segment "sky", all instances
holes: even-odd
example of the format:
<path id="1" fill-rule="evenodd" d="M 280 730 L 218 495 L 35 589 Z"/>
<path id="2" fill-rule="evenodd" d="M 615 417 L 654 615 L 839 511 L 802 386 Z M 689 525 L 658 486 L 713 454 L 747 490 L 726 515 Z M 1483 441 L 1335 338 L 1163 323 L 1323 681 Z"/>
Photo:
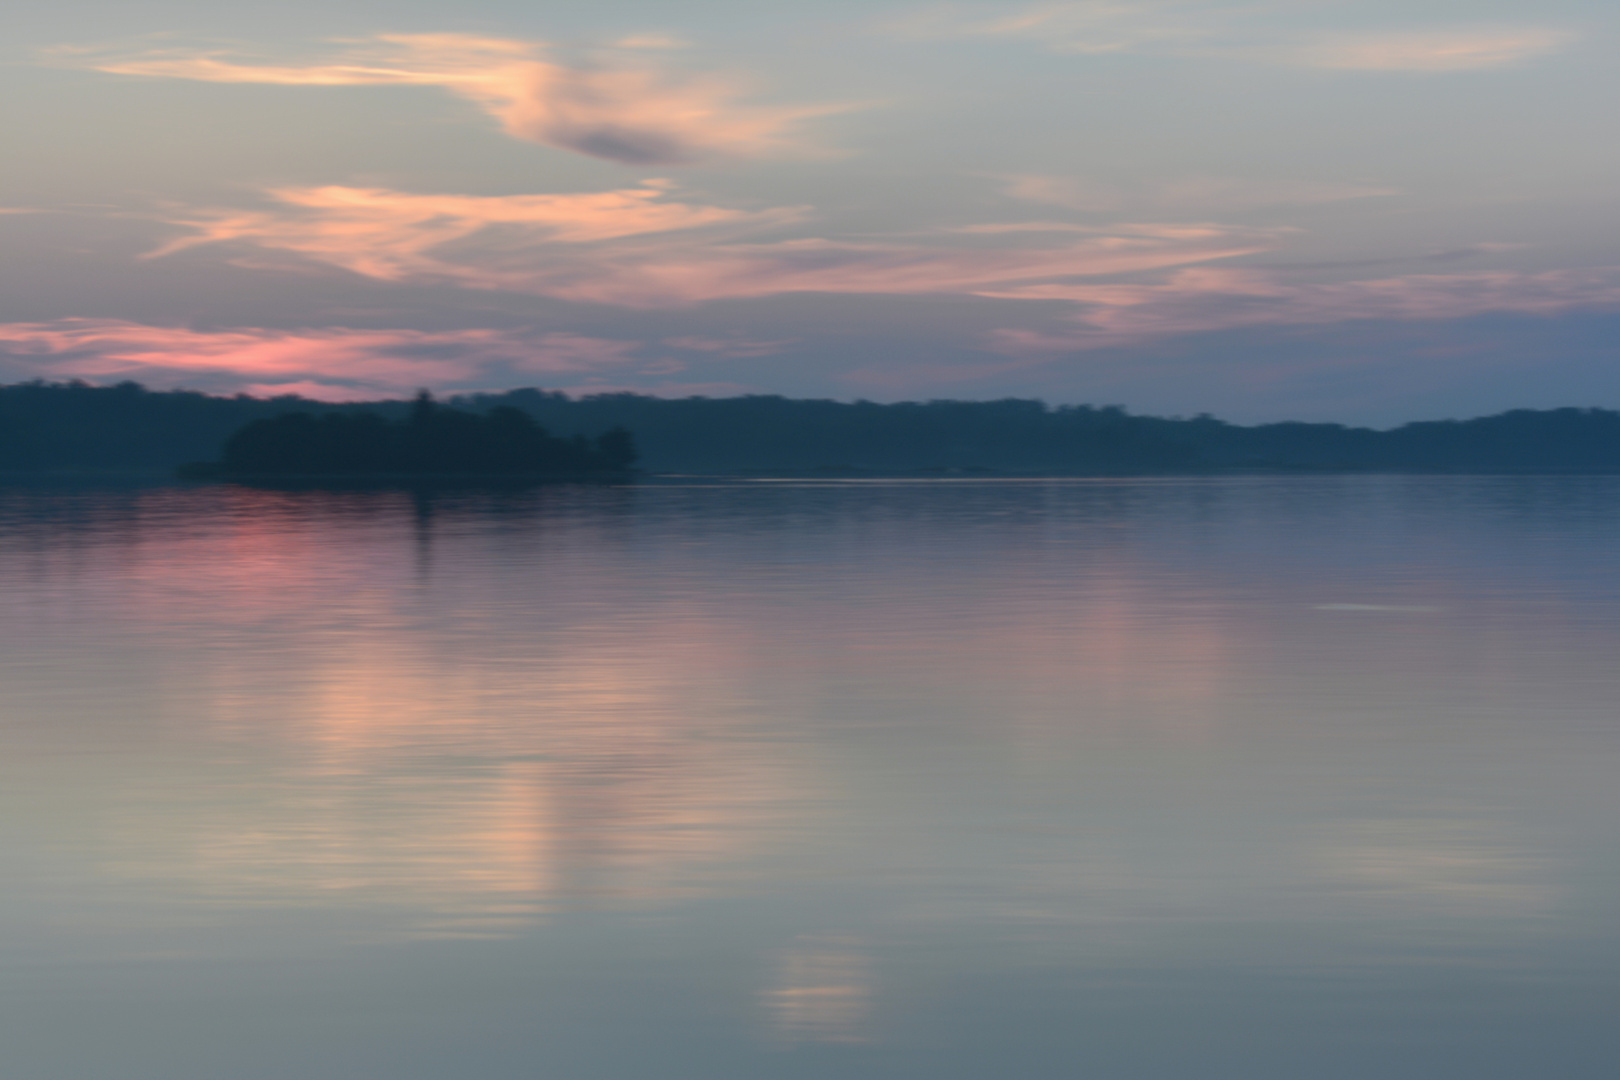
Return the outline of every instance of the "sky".
<path id="1" fill-rule="evenodd" d="M 1620 10 L 1576 1 L 1330 0 L 997 3 L 576 0 L 288 0 L 269 6 L 202 0 L 53 0 L 0 15 L 0 140 L 0 382 L 67 379 L 344 400 L 536 386 L 582 393 L 624 390 L 668 396 L 764 393 L 877 401 L 1025 397 L 1253 422 L 1289 418 L 1380 425 L 1525 407 L 1620 406 L 1620 146 L 1614 135 Z"/>

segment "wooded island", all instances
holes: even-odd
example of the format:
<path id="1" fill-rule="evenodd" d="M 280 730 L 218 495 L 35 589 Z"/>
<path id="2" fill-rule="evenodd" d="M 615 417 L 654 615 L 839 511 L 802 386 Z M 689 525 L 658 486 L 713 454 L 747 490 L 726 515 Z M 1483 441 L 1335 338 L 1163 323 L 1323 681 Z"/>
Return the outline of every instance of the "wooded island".
<path id="1" fill-rule="evenodd" d="M 629 432 L 618 426 L 592 439 L 580 434 L 566 438 L 553 435 L 522 410 L 507 405 L 476 414 L 440 405 L 422 390 L 403 419 L 393 420 L 371 411 L 329 412 L 319 415 L 298 411 L 250 421 L 226 440 L 220 462 L 188 467 L 192 476 L 247 477 L 519 477 L 539 479 L 600 479 L 627 476 L 638 455 Z"/>

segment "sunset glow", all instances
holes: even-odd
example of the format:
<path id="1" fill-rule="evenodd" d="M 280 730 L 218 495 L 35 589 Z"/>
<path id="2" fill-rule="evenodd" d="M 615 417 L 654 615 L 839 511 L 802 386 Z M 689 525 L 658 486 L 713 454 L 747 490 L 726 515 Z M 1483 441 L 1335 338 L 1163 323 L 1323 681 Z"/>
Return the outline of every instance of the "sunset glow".
<path id="1" fill-rule="evenodd" d="M 24 279 L 0 311 L 0 379 L 79 378 L 335 400 L 534 385 L 568 390 L 902 398 L 1039 396 L 1055 402 L 1116 401 L 1139 411 L 1391 423 L 1451 410 L 1606 404 L 1620 389 L 1602 329 L 1620 316 L 1620 252 L 1609 232 L 1614 153 L 1588 135 L 1615 78 L 1603 55 L 1617 22 L 1589 5 L 1367 5 L 1158 0 L 848 5 L 797 13 L 711 0 L 681 14 L 554 4 L 544 16 L 481 0 L 467 20 L 302 10 L 275 33 L 218 5 L 167 24 L 32 17 L 12 67 L 45 111 L 10 141 L 26 164 L 0 193 L 6 256 Z M 1355 393 L 1331 402 L 1320 389 L 1349 366 L 1361 373 Z M 691 341 L 773 341 L 767 350 L 670 346 Z M 71 164 L 51 147 L 64 123 L 77 131 Z M 1427 373 L 1421 391 L 1398 377 L 1418 365 Z"/>

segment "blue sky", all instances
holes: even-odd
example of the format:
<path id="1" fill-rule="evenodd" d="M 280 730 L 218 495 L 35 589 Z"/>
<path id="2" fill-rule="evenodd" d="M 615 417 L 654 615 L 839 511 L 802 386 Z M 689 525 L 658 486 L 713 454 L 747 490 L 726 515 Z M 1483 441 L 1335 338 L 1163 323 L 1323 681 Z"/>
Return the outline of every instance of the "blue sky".
<path id="1" fill-rule="evenodd" d="M 6 16 L 4 140 L 14 150 L 0 183 L 0 379 L 67 378 L 343 398 L 520 386 L 721 395 L 756 392 L 880 400 L 1022 396 L 1255 420 L 1293 417 L 1379 424 L 1524 406 L 1619 405 L 1620 143 L 1611 136 L 1616 16 L 1589 4 L 1072 2 L 1021 4 L 644 2 L 427 4 L 392 0 L 263 6 L 181 2 L 134 5 L 66 0 Z"/>

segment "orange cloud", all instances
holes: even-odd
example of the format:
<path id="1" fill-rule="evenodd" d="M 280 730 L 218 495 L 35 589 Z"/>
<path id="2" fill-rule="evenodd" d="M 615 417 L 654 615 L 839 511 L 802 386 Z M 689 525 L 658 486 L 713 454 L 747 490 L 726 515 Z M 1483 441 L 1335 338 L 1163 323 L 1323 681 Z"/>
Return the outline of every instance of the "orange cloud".
<path id="1" fill-rule="evenodd" d="M 1071 320 L 1081 328 L 1072 334 L 1048 334 L 1016 329 L 999 330 L 993 335 L 997 350 L 1018 355 L 1124 345 L 1157 336 L 1205 332 L 1264 325 L 1322 324 L 1362 319 L 1413 320 L 1462 318 L 1496 312 L 1549 315 L 1579 307 L 1620 307 L 1620 267 L 1526 273 L 1496 272 L 1450 275 L 1409 275 L 1384 279 L 1322 284 L 1289 285 L 1259 271 L 1207 267 L 1185 269 L 1158 284 L 1039 284 L 979 293 L 1000 298 L 1068 300 L 1082 308 Z"/>
<path id="2" fill-rule="evenodd" d="M 437 86 L 473 102 L 499 121 L 505 133 L 523 140 L 635 165 L 683 165 L 705 160 L 761 156 L 805 149 L 787 134 L 800 120 L 845 110 L 847 106 L 756 106 L 737 101 L 745 88 L 718 76 L 671 77 L 649 66 L 568 67 L 545 59 L 544 43 L 456 34 L 381 35 L 346 51 L 326 63 L 295 65 L 245 63 L 228 53 L 190 49 L 125 53 L 79 48 L 55 50 L 57 60 L 107 73 L 211 82 L 320 86 L 386 85 Z"/>
<path id="3" fill-rule="evenodd" d="M 1123 225 L 1110 232 L 1044 224 L 1037 231 L 1062 235 L 1056 242 L 1010 244 L 997 234 L 1025 231 L 1025 226 L 981 226 L 956 232 L 985 234 L 989 240 L 949 245 L 810 238 L 745 243 L 745 236 L 803 219 L 804 208 L 738 211 L 667 200 L 666 184 L 650 182 L 637 189 L 577 195 L 489 196 L 413 195 L 381 189 L 336 187 L 279 189 L 269 194 L 280 205 L 264 211 L 219 210 L 170 219 L 195 232 L 152 253 L 157 256 L 204 244 L 228 242 L 291 253 L 378 279 L 458 285 L 649 309 L 795 292 L 893 294 L 966 293 L 1042 279 L 1153 270 L 1270 250 L 1280 231 L 1208 225 Z"/>

